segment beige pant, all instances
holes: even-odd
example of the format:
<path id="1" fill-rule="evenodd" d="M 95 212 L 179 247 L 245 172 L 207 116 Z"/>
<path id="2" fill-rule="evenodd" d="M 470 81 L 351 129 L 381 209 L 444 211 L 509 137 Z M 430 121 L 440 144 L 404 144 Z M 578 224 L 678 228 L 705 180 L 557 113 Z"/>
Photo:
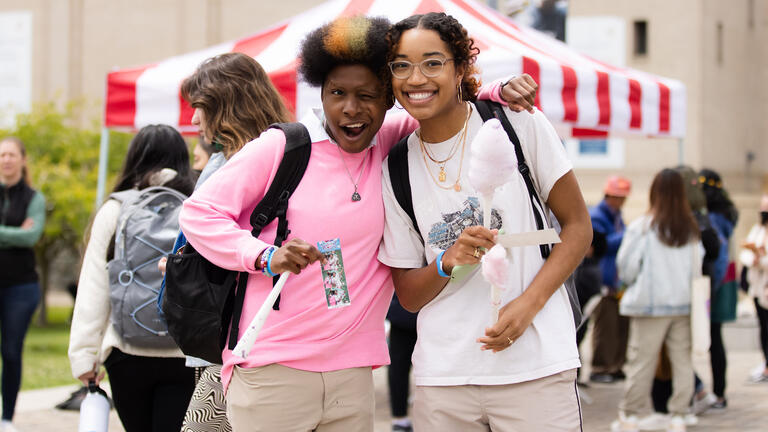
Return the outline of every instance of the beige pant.
<path id="1" fill-rule="evenodd" d="M 666 347 L 672 370 L 672 381 L 673 393 L 668 402 L 668 411 L 674 415 L 684 415 L 688 413 L 688 405 L 693 394 L 694 386 L 691 346 L 690 316 L 675 316 L 673 317 L 631 317 L 627 358 L 624 396 L 618 408 L 628 415 L 636 415 L 647 406 L 662 344 Z"/>
<path id="2" fill-rule="evenodd" d="M 300 432 L 312 431 L 325 432 L 373 431 L 374 415 L 374 388 L 371 367 L 354 368 L 322 373 L 298 370 L 275 364 L 254 368 L 235 368 L 227 393 L 227 414 L 235 432 L 257 432 L 261 431 Z"/>
<path id="3" fill-rule="evenodd" d="M 492 431 L 509 432 L 518 432 L 581 431 L 581 414 L 576 383 L 576 369 L 531 381 L 514 384 L 502 385 L 417 386 L 414 395 L 413 421 L 415 430 L 421 432 L 443 431 L 482 432 Z"/>

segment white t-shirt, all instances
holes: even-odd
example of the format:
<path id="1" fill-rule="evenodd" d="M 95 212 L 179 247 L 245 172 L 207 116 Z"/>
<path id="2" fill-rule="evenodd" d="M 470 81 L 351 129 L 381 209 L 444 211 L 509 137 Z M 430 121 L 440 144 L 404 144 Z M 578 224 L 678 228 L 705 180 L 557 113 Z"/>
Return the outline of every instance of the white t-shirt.
<path id="1" fill-rule="evenodd" d="M 534 319 L 532 324 L 512 346 L 498 353 L 480 350 L 481 344 L 476 341 L 491 324 L 490 285 L 483 279 L 479 267 L 461 281 L 449 283 L 435 298 L 421 309 L 417 323 L 418 337 L 413 356 L 415 384 L 428 386 L 509 384 L 537 379 L 580 366 L 571 309 L 565 288 L 557 290 Z M 416 233 L 410 219 L 397 203 L 392 190 L 387 163 L 383 164 L 382 182 L 386 224 L 378 257 L 382 263 L 398 268 L 421 268 L 454 243 L 465 227 L 482 224 L 482 206 L 468 179 L 471 141 L 483 124 L 480 116 L 474 108 L 470 120 L 461 173 L 461 192 L 437 187 L 439 166 L 427 158 L 425 163 L 417 136 L 412 133 L 408 140 L 408 162 L 415 215 L 424 240 Z M 520 140 L 536 188 L 544 204 L 557 180 L 571 170 L 572 166 L 554 129 L 542 113 L 514 113 L 508 110 L 507 115 Z M 493 201 L 492 228 L 503 228 L 507 234 L 537 230 L 528 191 L 520 174 L 497 190 Z M 509 279 L 506 290 L 502 292 L 502 305 L 519 296 L 528 286 L 544 263 L 538 245 L 511 249 Z M 462 151 L 460 146 L 446 165 L 447 180 L 441 185 L 452 185 L 458 174 Z M 444 159 L 449 153 L 456 136 L 442 143 L 428 145 L 433 158 Z"/>

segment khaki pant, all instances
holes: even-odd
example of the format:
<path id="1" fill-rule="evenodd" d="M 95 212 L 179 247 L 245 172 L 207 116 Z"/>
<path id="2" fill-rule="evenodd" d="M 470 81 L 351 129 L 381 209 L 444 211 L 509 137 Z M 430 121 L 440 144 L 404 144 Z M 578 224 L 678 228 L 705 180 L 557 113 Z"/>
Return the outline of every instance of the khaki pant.
<path id="1" fill-rule="evenodd" d="M 625 362 L 628 337 L 628 318 L 619 314 L 619 301 L 614 295 L 610 294 L 602 298 L 590 317 L 593 321 L 593 331 L 592 336 L 593 352 L 591 373 L 597 373 L 613 374 L 622 370 Z"/>
<path id="2" fill-rule="evenodd" d="M 552 431 L 573 432 L 582 430 L 582 422 L 576 380 L 576 369 L 531 381 L 504 385 L 417 386 L 414 395 L 413 420 L 415 430 L 419 432 L 445 432 L 449 431 L 476 432 L 498 431 L 503 432 L 547 432 Z"/>
<path id="3" fill-rule="evenodd" d="M 630 317 L 630 334 L 627 355 L 625 392 L 618 408 L 628 415 L 637 415 L 647 405 L 662 345 L 665 346 L 671 364 L 673 393 L 668 403 L 668 411 L 674 415 L 684 415 L 688 413 L 688 405 L 693 393 L 694 387 L 691 345 L 690 316 L 677 316 L 673 317 Z"/>
<path id="4" fill-rule="evenodd" d="M 370 367 L 354 368 L 322 373 L 298 370 L 275 364 L 254 368 L 235 368 L 227 394 L 227 414 L 235 432 L 305 432 L 309 431 L 326 432 L 360 432 L 373 431 L 374 417 L 374 391 L 372 371 Z"/>

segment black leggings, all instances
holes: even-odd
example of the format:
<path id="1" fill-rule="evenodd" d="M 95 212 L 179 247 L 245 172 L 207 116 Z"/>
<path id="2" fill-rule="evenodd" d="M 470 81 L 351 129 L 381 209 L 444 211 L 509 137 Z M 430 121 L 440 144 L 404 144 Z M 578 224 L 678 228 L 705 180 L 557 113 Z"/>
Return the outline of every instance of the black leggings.
<path id="1" fill-rule="evenodd" d="M 133 356 L 114 349 L 105 363 L 109 377 L 112 394 L 117 412 L 126 432 L 157 432 L 180 431 L 186 410 L 195 387 L 194 369 L 185 366 L 185 358 L 165 358 Z"/>
<path id="2" fill-rule="evenodd" d="M 722 337 L 722 323 L 716 322 L 710 322 L 710 335 L 711 339 L 710 354 L 713 382 L 713 393 L 720 398 L 725 398 L 724 394 L 726 385 L 726 372 L 727 362 L 725 350 Z"/>
<path id="3" fill-rule="evenodd" d="M 766 364 L 768 364 L 768 310 L 764 309 L 758 302 L 755 298 L 754 301 L 757 313 L 760 329 L 760 338 L 761 346 Z"/>
<path id="4" fill-rule="evenodd" d="M 417 333 L 415 329 L 412 330 L 392 325 L 390 330 L 389 353 L 390 353 L 391 363 L 388 369 L 388 377 L 390 396 L 391 413 L 393 417 L 407 417 L 408 405 L 409 388 L 410 384 L 409 377 L 411 366 L 411 358 L 417 337 Z"/>

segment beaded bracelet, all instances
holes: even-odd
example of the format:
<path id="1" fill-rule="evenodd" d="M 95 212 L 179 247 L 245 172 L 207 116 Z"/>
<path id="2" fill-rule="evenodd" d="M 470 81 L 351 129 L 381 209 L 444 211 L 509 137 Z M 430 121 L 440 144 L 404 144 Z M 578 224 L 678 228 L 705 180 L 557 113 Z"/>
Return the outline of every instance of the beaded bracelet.
<path id="1" fill-rule="evenodd" d="M 441 251 L 438 255 L 436 259 L 436 265 L 438 274 L 442 277 L 447 278 L 451 276 L 443 271 L 442 260 L 442 259 L 445 252 L 446 251 Z"/>
<path id="2" fill-rule="evenodd" d="M 265 248 L 261 255 L 259 262 L 259 266 L 263 274 L 267 276 L 274 277 L 275 275 L 271 270 L 271 262 L 272 256 L 277 249 L 277 246 L 270 246 Z"/>

